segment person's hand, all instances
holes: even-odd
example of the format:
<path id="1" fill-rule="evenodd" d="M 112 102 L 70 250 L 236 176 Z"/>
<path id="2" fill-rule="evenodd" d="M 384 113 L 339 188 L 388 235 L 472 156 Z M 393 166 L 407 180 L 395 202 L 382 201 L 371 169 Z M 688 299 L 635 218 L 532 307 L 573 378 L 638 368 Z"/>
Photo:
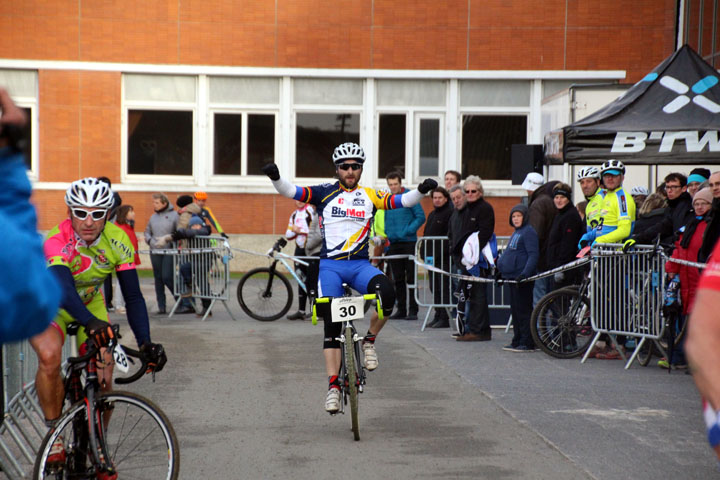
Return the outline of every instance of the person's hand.
<path id="1" fill-rule="evenodd" d="M 583 235 L 582 236 L 578 244 L 578 248 L 581 249 L 589 245 L 592 246 L 595 242 L 596 233 L 594 230 Z"/>
<path id="2" fill-rule="evenodd" d="M 144 344 L 140 348 L 140 352 L 143 358 L 148 363 L 148 368 L 147 372 L 161 372 L 167 361 L 167 358 L 163 346 L 160 344 L 156 344 L 149 342 Z"/>
<path id="3" fill-rule="evenodd" d="M 515 280 L 519 282 L 526 280 L 528 278 L 527 275 L 521 274 L 517 276 Z"/>
<path id="4" fill-rule="evenodd" d="M 629 239 L 624 242 L 622 249 L 623 253 L 626 253 L 633 248 L 636 243 L 637 242 L 633 239 Z"/>
<path id="5" fill-rule="evenodd" d="M 277 165 L 274 163 L 266 163 L 261 169 L 264 174 L 268 176 L 271 180 L 275 181 L 280 179 L 280 174 Z"/>
<path id="6" fill-rule="evenodd" d="M 172 233 L 171 237 L 173 241 L 177 241 L 181 239 L 185 238 L 184 232 L 181 232 L 181 230 L 179 230 Z"/>
<path id="7" fill-rule="evenodd" d="M 111 341 L 115 337 L 112 329 L 112 325 L 108 322 L 103 321 L 94 317 L 89 320 L 85 329 L 88 336 L 90 338 L 97 348 L 107 347 Z"/>
<path id="8" fill-rule="evenodd" d="M 559 273 L 555 273 L 553 278 L 556 283 L 561 283 L 563 282 L 565 278 L 565 274 L 562 272 L 557 272 Z"/>
<path id="9" fill-rule="evenodd" d="M 438 182 L 433 179 L 429 178 L 426 178 L 417 188 L 420 193 L 425 194 L 429 192 L 438 186 Z"/>

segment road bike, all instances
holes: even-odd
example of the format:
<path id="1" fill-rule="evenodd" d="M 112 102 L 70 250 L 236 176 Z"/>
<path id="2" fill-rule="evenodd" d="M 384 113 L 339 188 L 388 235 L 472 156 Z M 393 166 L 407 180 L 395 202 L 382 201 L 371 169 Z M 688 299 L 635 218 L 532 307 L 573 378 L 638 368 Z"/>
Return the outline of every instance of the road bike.
<path id="1" fill-rule="evenodd" d="M 354 440 L 360 440 L 358 411 L 359 393 L 363 393 L 366 382 L 366 372 L 363 359 L 361 345 L 364 337 L 359 336 L 352 321 L 364 318 L 365 312 L 364 306 L 369 302 L 375 301 L 378 316 L 382 321 L 383 313 L 380 299 L 377 294 L 368 294 L 353 296 L 349 286 L 343 283 L 344 297 L 323 297 L 315 299 L 313 306 L 312 321 L 313 325 L 317 324 L 317 304 L 329 304 L 332 322 L 343 323 L 340 337 L 334 338 L 341 344 L 341 364 L 338 378 L 340 383 L 341 399 L 342 397 L 339 413 L 345 414 L 345 407 L 349 402 Z"/>
<path id="2" fill-rule="evenodd" d="M 270 266 L 253 269 L 245 273 L 241 278 L 237 287 L 237 297 L 242 310 L 250 317 L 260 321 L 273 321 L 282 317 L 290 310 L 293 300 L 293 291 L 290 280 L 278 270 L 278 263 L 282 264 L 302 290 L 306 292 L 311 304 L 317 293 L 312 288 L 308 291 L 303 274 L 292 266 L 290 262 L 294 262 L 307 266 L 308 262 L 280 252 L 287 244 L 286 239 L 280 237 L 266 254 L 270 260 Z M 365 302 L 364 313 L 368 310 L 371 302 Z"/>
<path id="3" fill-rule="evenodd" d="M 65 393 L 69 407 L 45 436 L 39 449 L 34 466 L 33 479 L 93 479 L 140 478 L 173 480 L 178 478 L 180 455 L 176 434 L 166 415 L 151 401 L 135 393 L 119 391 L 101 392 L 97 371 L 102 367 L 101 352 L 90 341 L 82 346 L 88 350 L 80 356 L 74 351 L 72 357 L 68 358 L 65 373 Z M 115 378 L 115 384 L 127 384 L 135 381 L 147 372 L 148 365 L 140 352 L 121 346 L 114 340 L 107 348 L 115 360 L 115 370 L 128 372 L 133 357 L 139 359 L 141 364 L 137 371 L 125 378 Z M 51 450 L 58 441 L 64 445 L 64 454 L 50 458 Z M 77 324 L 69 324 L 68 333 L 74 349 Z M 119 326 L 113 325 L 114 337 L 118 338 Z"/>

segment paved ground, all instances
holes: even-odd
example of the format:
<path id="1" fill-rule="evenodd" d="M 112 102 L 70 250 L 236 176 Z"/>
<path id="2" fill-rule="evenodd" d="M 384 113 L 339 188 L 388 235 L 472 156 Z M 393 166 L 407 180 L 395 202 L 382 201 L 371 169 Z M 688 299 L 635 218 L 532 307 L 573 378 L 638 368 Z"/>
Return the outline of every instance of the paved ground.
<path id="1" fill-rule="evenodd" d="M 578 359 L 561 361 L 540 353 L 516 354 L 500 350 L 509 340 L 509 334 L 495 330 L 493 342 L 462 344 L 453 341 L 448 330 L 420 331 L 420 321 L 391 321 L 378 342 L 381 366 L 370 375 L 367 390 L 361 398 L 361 441 L 353 443 L 349 416 L 330 417 L 322 411 L 325 384 L 320 347 L 321 329 L 306 322 L 257 322 L 243 315 L 234 299 L 229 304 L 238 321 L 233 322 L 220 304 L 206 323 L 190 315 L 153 319 L 153 336 L 167 346 L 172 361 L 154 386 L 146 382 L 136 387 L 159 402 L 170 416 L 181 439 L 183 478 L 238 478 L 336 478 L 341 469 L 351 469 L 350 478 L 594 478 L 605 479 L 710 478 L 718 475 L 713 457 L 706 445 L 698 398 L 689 375 L 635 366 L 626 372 L 619 361 L 591 360 L 583 366 Z M 152 287 L 143 282 L 147 298 L 153 298 Z"/>

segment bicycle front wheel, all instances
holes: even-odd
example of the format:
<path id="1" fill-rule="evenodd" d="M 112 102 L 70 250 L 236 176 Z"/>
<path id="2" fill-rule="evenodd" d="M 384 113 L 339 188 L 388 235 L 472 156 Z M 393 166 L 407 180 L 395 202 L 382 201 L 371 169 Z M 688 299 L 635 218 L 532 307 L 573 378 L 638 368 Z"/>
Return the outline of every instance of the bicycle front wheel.
<path id="1" fill-rule="evenodd" d="M 237 297 L 242 310 L 251 317 L 260 321 L 273 321 L 285 315 L 291 307 L 293 298 L 292 288 L 289 281 L 284 276 L 269 268 L 264 267 L 250 270 L 240 279 L 237 289 Z"/>
<path id="2" fill-rule="evenodd" d="M 106 424 L 103 441 L 111 462 L 120 478 L 145 478 L 173 480 L 178 478 L 180 459 L 177 437 L 169 421 L 163 412 L 149 400 L 130 392 L 110 392 L 98 395 L 97 404 L 98 418 L 102 418 Z M 56 479 L 95 478 L 96 471 L 87 436 L 87 412 L 84 400 L 72 406 L 60 419 L 56 427 L 48 432 L 41 445 L 35 462 L 33 479 Z M 48 458 L 52 447 L 58 440 L 63 443 L 65 450 L 65 461 L 51 463 Z"/>
<path id="3" fill-rule="evenodd" d="M 352 430 L 356 441 L 360 439 L 359 432 L 358 405 L 358 373 L 356 363 L 353 336 L 353 329 L 348 326 L 345 331 L 345 359 L 348 383 L 347 387 L 349 392 L 352 424 Z"/>
<path id="4" fill-rule="evenodd" d="M 588 298 L 580 294 L 577 288 L 567 287 L 555 291 L 543 297 L 534 308 L 531 319 L 531 334 L 536 344 L 546 353 L 557 358 L 573 358 L 581 355 L 587 350 L 594 334 L 590 319 L 590 304 Z"/>

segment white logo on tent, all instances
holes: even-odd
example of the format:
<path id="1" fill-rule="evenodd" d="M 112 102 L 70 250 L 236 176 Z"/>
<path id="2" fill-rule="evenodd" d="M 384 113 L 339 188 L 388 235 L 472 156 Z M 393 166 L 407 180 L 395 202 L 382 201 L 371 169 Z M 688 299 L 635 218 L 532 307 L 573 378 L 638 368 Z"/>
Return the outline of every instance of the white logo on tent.
<path id="1" fill-rule="evenodd" d="M 691 88 L 674 77 L 668 75 L 661 78 L 659 83 L 663 86 L 679 94 L 676 98 L 663 107 L 664 112 L 670 114 L 675 113 L 686 105 L 691 102 L 691 98 L 685 94 L 692 90 L 696 95 L 692 98 L 692 102 L 698 106 L 707 110 L 713 113 L 720 113 L 720 105 L 701 94 L 703 93 L 718 83 L 718 78 L 714 76 L 709 75 L 694 84 Z"/>

